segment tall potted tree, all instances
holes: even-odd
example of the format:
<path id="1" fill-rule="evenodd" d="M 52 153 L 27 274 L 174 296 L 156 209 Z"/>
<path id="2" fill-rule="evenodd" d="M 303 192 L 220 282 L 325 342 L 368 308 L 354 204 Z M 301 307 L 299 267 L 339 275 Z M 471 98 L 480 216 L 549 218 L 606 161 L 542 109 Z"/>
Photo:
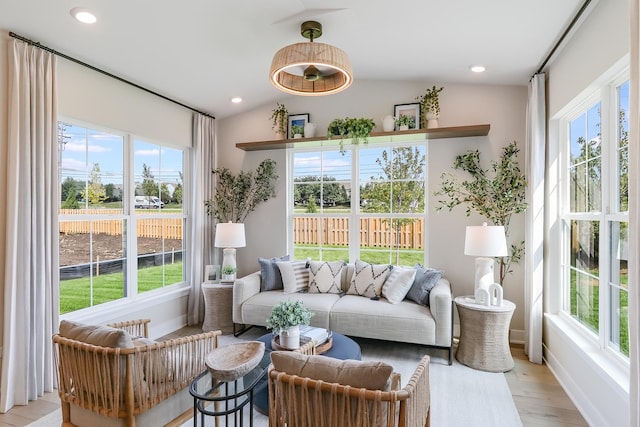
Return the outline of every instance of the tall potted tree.
<path id="1" fill-rule="evenodd" d="M 442 182 L 440 190 L 434 193 L 435 196 L 442 196 L 446 198 L 438 200 L 436 210 L 440 210 L 446 208 L 450 211 L 457 206 L 462 204 L 466 205 L 467 217 L 474 211 L 490 220 L 496 225 L 504 226 L 506 235 L 508 240 L 510 222 L 512 215 L 524 212 L 527 207 L 525 190 L 527 185 L 525 175 L 520 170 L 517 159 L 519 150 L 515 141 L 504 147 L 499 162 L 491 162 L 491 168 L 487 171 L 480 166 L 480 153 L 477 149 L 457 156 L 454 163 L 454 169 L 466 172 L 472 177 L 467 180 L 459 181 L 452 173 L 445 173 L 441 176 Z M 500 274 L 500 283 L 502 285 L 507 273 L 512 272 L 512 266 L 520 260 L 524 250 L 524 240 L 516 244 L 510 244 L 509 256 L 499 258 Z"/>

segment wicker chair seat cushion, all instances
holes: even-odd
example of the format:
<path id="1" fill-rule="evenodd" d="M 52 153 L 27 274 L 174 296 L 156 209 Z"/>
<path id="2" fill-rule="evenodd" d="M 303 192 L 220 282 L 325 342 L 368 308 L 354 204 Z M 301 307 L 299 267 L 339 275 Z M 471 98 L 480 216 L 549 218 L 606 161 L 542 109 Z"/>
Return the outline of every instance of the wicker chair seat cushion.
<path id="1" fill-rule="evenodd" d="M 126 331 L 106 326 L 88 325 L 76 322 L 65 320 L 61 320 L 59 328 L 59 332 L 60 336 L 98 346 L 116 348 L 133 348 L 134 346 L 132 338 Z"/>
<path id="2" fill-rule="evenodd" d="M 271 360 L 275 369 L 288 374 L 318 380 L 372 390 L 383 390 L 387 388 L 389 379 L 393 370 L 392 366 L 382 362 L 366 362 L 354 360 L 340 360 L 318 355 L 306 355 L 294 352 L 280 351 L 273 351 L 271 355 Z"/>

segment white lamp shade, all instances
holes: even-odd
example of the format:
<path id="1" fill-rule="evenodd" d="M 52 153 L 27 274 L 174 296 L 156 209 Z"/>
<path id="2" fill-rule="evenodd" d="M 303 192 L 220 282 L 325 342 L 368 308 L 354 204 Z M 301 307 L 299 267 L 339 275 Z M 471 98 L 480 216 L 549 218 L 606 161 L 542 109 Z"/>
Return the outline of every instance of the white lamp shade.
<path id="1" fill-rule="evenodd" d="M 235 223 L 229 222 L 227 223 L 217 223 L 216 228 L 214 246 L 222 248 L 232 248 L 245 247 L 246 245 L 244 223 Z"/>
<path id="2" fill-rule="evenodd" d="M 504 226 L 489 226 L 485 223 L 481 226 L 466 226 L 465 247 L 464 251 L 465 255 L 485 257 L 495 257 L 508 255 Z"/>

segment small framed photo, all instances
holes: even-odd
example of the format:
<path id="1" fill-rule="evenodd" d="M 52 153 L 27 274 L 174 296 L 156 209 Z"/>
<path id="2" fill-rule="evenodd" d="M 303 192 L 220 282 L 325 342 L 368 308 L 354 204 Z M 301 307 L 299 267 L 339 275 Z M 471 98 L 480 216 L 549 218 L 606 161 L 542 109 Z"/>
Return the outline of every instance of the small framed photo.
<path id="1" fill-rule="evenodd" d="M 398 104 L 394 106 L 394 114 L 396 121 L 400 120 L 403 115 L 409 117 L 409 121 L 408 126 L 409 129 L 418 129 L 420 126 L 420 103 L 410 103 L 408 104 Z"/>
<path id="2" fill-rule="evenodd" d="M 301 135 L 297 138 L 304 137 L 304 125 L 310 122 L 310 116 L 309 112 L 304 114 L 297 114 L 288 116 L 288 130 L 287 134 L 289 139 L 294 139 L 296 134 Z"/>
<path id="3" fill-rule="evenodd" d="M 205 268 L 205 283 L 215 284 L 220 283 L 220 266 L 218 265 L 207 265 Z"/>

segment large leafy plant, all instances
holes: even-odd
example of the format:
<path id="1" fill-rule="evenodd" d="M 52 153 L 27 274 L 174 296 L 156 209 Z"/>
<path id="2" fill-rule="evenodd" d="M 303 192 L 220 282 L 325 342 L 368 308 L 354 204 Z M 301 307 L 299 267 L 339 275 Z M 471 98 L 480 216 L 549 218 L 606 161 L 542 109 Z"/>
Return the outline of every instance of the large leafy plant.
<path id="1" fill-rule="evenodd" d="M 267 328 L 272 329 L 276 334 L 293 326 L 304 325 L 308 325 L 313 314 L 308 308 L 304 307 L 302 301 L 296 301 L 286 300 L 280 302 L 273 307 L 270 317 L 266 320 Z"/>
<path id="2" fill-rule="evenodd" d="M 474 211 L 490 220 L 496 225 L 504 226 L 507 239 L 509 235 L 509 226 L 512 215 L 524 212 L 527 207 L 525 190 L 527 185 L 525 175 L 520 170 L 517 159 L 518 149 L 515 141 L 504 147 L 499 162 L 491 162 L 491 168 L 487 171 L 480 166 L 480 153 L 477 149 L 457 156 L 454 163 L 454 169 L 466 172 L 472 177 L 468 180 L 460 181 L 451 173 L 445 173 L 441 176 L 442 182 L 441 189 L 433 194 L 437 196 L 445 196 L 445 199 L 438 200 L 436 210 L 440 210 L 446 208 L 450 211 L 458 205 L 465 204 L 467 217 Z M 500 283 L 502 284 L 506 275 L 511 272 L 513 264 L 519 262 L 524 250 L 524 240 L 516 244 L 510 244 L 509 256 L 499 258 L 500 272 Z"/>
<path id="3" fill-rule="evenodd" d="M 264 202 L 276 195 L 275 187 L 278 177 L 276 170 L 276 162 L 271 159 L 265 159 L 254 172 L 241 171 L 236 176 L 226 168 L 221 168 L 211 171 L 217 178 L 214 198 L 206 201 L 207 213 L 214 215 L 219 222 L 232 222 L 239 223 L 243 222 L 248 214 L 253 211 L 259 203 Z"/>
<path id="4" fill-rule="evenodd" d="M 344 154 L 343 139 L 346 138 L 351 138 L 353 144 L 357 144 L 361 141 L 366 144 L 373 128 L 375 127 L 375 123 L 372 119 L 364 118 L 350 118 L 348 117 L 344 119 L 335 119 L 328 125 L 327 132 L 327 138 L 330 139 L 334 136 L 340 136 L 340 152 Z"/>

